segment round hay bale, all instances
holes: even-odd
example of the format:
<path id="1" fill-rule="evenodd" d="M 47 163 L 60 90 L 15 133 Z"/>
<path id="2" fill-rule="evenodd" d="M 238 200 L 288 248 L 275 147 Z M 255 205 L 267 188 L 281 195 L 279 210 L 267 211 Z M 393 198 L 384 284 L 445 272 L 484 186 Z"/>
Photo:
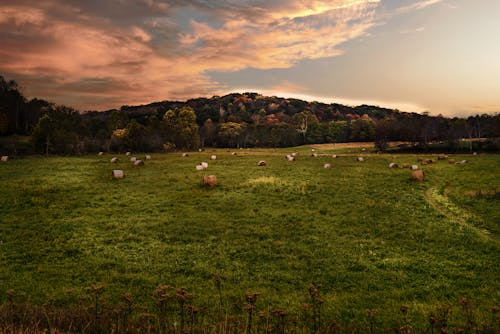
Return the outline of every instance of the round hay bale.
<path id="1" fill-rule="evenodd" d="M 137 160 L 134 162 L 134 166 L 144 166 L 144 161 L 142 160 Z"/>
<path id="2" fill-rule="evenodd" d="M 202 163 L 200 165 L 205 169 L 209 168 L 208 167 L 208 163 L 206 162 L 201 162 Z"/>
<path id="3" fill-rule="evenodd" d="M 126 156 L 129 156 L 131 153 L 132 152 L 126 152 Z"/>
<path id="4" fill-rule="evenodd" d="M 182 157 L 188 157 L 189 156 L 188 153 L 182 153 Z"/>
<path id="5" fill-rule="evenodd" d="M 137 158 L 135 157 L 131 157 L 130 160 L 132 162 L 136 162 L 137 160 Z"/>
<path id="6" fill-rule="evenodd" d="M 363 162 L 364 160 L 364 158 L 362 157 L 357 157 L 357 161 L 359 162 Z"/>
<path id="7" fill-rule="evenodd" d="M 329 163 L 325 163 L 327 164 L 324 164 L 324 168 L 327 169 L 329 169 L 333 166 Z"/>
<path id="8" fill-rule="evenodd" d="M 312 157 L 316 157 L 319 155 L 316 153 L 311 154 Z"/>
<path id="9" fill-rule="evenodd" d="M 407 163 L 403 163 L 402 166 L 402 168 L 411 168 L 411 165 Z"/>
<path id="10" fill-rule="evenodd" d="M 294 152 L 290 154 L 294 157 L 296 157 L 298 153 L 296 152 Z"/>
<path id="11" fill-rule="evenodd" d="M 237 155 L 237 152 L 233 152 L 231 153 L 233 156 Z"/>
<path id="12" fill-rule="evenodd" d="M 337 155 L 336 154 L 332 154 L 332 158 L 335 158 L 333 159 L 337 158 Z"/>
<path id="13" fill-rule="evenodd" d="M 439 155 L 437 159 L 440 160 L 444 160 L 448 159 L 448 156 L 443 154 Z"/>
<path id="14" fill-rule="evenodd" d="M 214 188 L 217 184 L 217 179 L 215 175 L 205 175 L 203 178 L 203 183 L 205 187 L 207 187 Z"/>
<path id="15" fill-rule="evenodd" d="M 450 159 L 448 160 L 449 164 L 455 164 L 455 160 L 454 159 Z"/>
<path id="16" fill-rule="evenodd" d="M 414 170 L 418 170 L 419 169 L 418 165 L 411 165 L 411 169 Z"/>
<path id="17" fill-rule="evenodd" d="M 411 178 L 414 180 L 421 181 L 419 182 L 424 181 L 424 174 L 423 170 L 413 170 L 411 174 Z"/>
<path id="18" fill-rule="evenodd" d="M 102 151 L 97 154 L 100 156 L 104 155 L 104 151 L 103 153 Z"/>
<path id="19" fill-rule="evenodd" d="M 1 162 L 7 162 L 9 160 L 9 156 L 2 156 L 1 158 Z"/>
<path id="20" fill-rule="evenodd" d="M 211 160 L 216 160 L 217 159 L 216 155 L 211 155 L 210 159 L 211 157 Z"/>
<path id="21" fill-rule="evenodd" d="M 314 147 L 313 149 L 311 149 L 312 152 L 316 152 L 315 151 Z"/>
<path id="22" fill-rule="evenodd" d="M 473 152 L 473 155 L 477 155 L 477 152 Z"/>
<path id="23" fill-rule="evenodd" d="M 398 168 L 398 164 L 396 163 L 390 163 L 389 166 L 389 168 Z"/>
<path id="24" fill-rule="evenodd" d="M 145 158 L 147 160 L 151 160 L 151 155 L 146 155 Z"/>
<path id="25" fill-rule="evenodd" d="M 287 155 L 286 158 L 288 161 L 295 161 L 295 157 L 291 155 Z"/>
<path id="26" fill-rule="evenodd" d="M 124 172 L 122 171 L 124 170 L 113 170 L 112 173 L 112 178 L 119 179 L 123 179 L 125 176 Z"/>
<path id="27" fill-rule="evenodd" d="M 266 161 L 262 160 L 258 162 L 258 166 L 266 166 Z"/>
<path id="28" fill-rule="evenodd" d="M 116 157 L 114 157 L 109 161 L 112 163 L 118 163 L 119 161 L 120 160 Z"/>
<path id="29" fill-rule="evenodd" d="M 196 168 L 197 171 L 201 171 L 205 169 L 202 165 L 197 165 Z"/>

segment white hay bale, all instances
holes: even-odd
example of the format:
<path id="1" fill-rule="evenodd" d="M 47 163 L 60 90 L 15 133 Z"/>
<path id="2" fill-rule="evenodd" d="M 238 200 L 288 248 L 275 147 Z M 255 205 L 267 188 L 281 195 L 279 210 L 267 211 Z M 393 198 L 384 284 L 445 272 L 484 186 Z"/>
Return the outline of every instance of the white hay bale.
<path id="1" fill-rule="evenodd" d="M 364 158 L 362 157 L 357 157 L 356 161 L 357 160 L 359 162 L 363 162 L 364 160 Z"/>
<path id="2" fill-rule="evenodd" d="M 210 159 L 212 160 L 216 160 L 217 159 L 216 155 L 211 155 Z"/>
<path id="3" fill-rule="evenodd" d="M 200 165 L 205 169 L 209 168 L 208 167 L 208 163 L 206 162 L 201 162 L 202 163 Z"/>
<path id="4" fill-rule="evenodd" d="M 414 170 L 418 170 L 419 169 L 418 165 L 411 165 L 411 169 Z"/>
<path id="5" fill-rule="evenodd" d="M 112 178 L 121 179 L 123 179 L 125 176 L 123 170 L 113 170 L 112 173 Z"/>
<path id="6" fill-rule="evenodd" d="M 102 151 L 97 154 L 100 156 L 104 155 L 104 151 L 103 153 Z"/>
<path id="7" fill-rule="evenodd" d="M 262 160 L 258 162 L 258 166 L 266 166 L 266 161 Z"/>
<path id="8" fill-rule="evenodd" d="M 477 155 L 477 152 L 473 152 L 473 155 Z"/>
<path id="9" fill-rule="evenodd" d="M 312 152 L 316 152 L 315 151 L 314 147 L 313 149 L 311 149 Z"/>
<path id="10" fill-rule="evenodd" d="M 310 156 L 315 157 L 319 156 L 318 155 L 317 153 L 314 153 Z"/>
<path id="11" fill-rule="evenodd" d="M 294 157 L 296 157 L 298 153 L 297 152 L 293 152 L 291 155 Z"/>
<path id="12" fill-rule="evenodd" d="M 137 158 L 135 157 L 131 157 L 130 160 L 132 162 L 136 162 L 137 160 Z"/>
<path id="13" fill-rule="evenodd" d="M 142 160 L 136 160 L 134 163 L 135 166 L 144 166 L 144 161 Z"/>
<path id="14" fill-rule="evenodd" d="M 233 156 L 237 155 L 237 152 L 233 152 L 231 153 Z"/>
<path id="15" fill-rule="evenodd" d="M 114 157 L 109 161 L 112 163 L 118 163 L 119 161 L 120 160 L 116 157 Z"/>
<path id="16" fill-rule="evenodd" d="M 330 169 L 332 167 L 330 163 L 326 163 L 325 165 L 324 163 L 324 168 L 326 169 Z"/>
<path id="17" fill-rule="evenodd" d="M 398 164 L 396 163 L 390 163 L 389 166 L 389 168 L 398 168 Z"/>
<path id="18" fill-rule="evenodd" d="M 295 161 L 295 157 L 291 155 L 286 155 L 286 159 L 289 161 Z"/>
<path id="19" fill-rule="evenodd" d="M 151 155 L 146 155 L 145 158 L 147 160 L 151 160 Z"/>
<path id="20" fill-rule="evenodd" d="M 197 171 L 201 171 L 205 169 L 202 165 L 197 165 L 196 168 Z"/>
<path id="21" fill-rule="evenodd" d="M 336 159 L 334 158 L 337 158 L 337 156 L 338 155 L 334 154 L 333 153 L 332 158 Z"/>
<path id="22" fill-rule="evenodd" d="M 132 152 L 126 152 L 126 156 L 129 156 L 131 153 Z"/>
<path id="23" fill-rule="evenodd" d="M 2 156 L 1 158 L 1 162 L 7 162 L 9 160 L 9 156 Z"/>
<path id="24" fill-rule="evenodd" d="M 189 156 L 188 153 L 182 153 L 182 157 L 188 157 Z"/>

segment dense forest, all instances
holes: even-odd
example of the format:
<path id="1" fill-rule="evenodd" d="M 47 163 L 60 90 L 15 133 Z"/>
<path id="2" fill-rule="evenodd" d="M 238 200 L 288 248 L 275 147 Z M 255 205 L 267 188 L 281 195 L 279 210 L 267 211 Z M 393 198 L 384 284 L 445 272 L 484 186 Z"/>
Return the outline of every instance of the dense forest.
<path id="1" fill-rule="evenodd" d="M 406 112 L 367 105 L 353 107 L 277 97 L 268 97 L 255 93 L 237 93 L 209 98 L 198 98 L 185 101 L 166 101 L 137 106 L 123 106 L 119 109 L 104 111 L 80 111 L 36 98 L 26 99 L 16 82 L 0 76 L 0 153 L 13 155 L 28 154 L 79 154 L 102 151 L 154 151 L 191 150 L 205 147 L 287 147 L 305 144 L 357 141 L 374 141 L 378 149 L 384 150 L 388 141 L 399 141 L 410 142 L 409 149 L 429 149 L 431 143 L 445 143 L 446 150 L 459 150 L 461 139 L 500 138 L 500 115 L 478 115 L 465 118 L 451 118 Z M 498 150 L 498 139 L 485 141 L 476 141 L 474 149 L 485 150 Z"/>

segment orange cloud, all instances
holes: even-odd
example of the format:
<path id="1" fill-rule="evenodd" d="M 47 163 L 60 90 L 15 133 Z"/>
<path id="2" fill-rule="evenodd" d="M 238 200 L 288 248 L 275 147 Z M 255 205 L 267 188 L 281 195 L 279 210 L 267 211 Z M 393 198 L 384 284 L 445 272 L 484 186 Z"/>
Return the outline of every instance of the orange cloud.
<path id="1" fill-rule="evenodd" d="M 31 96 L 45 97 L 83 109 L 100 109 L 116 107 L 123 104 L 135 104 L 167 99 L 181 99 L 202 95 L 218 94 L 229 88 L 211 80 L 206 73 L 210 71 L 235 71 L 250 67 L 260 69 L 288 68 L 302 60 L 336 56 L 343 53 L 340 44 L 365 35 L 376 23 L 375 16 L 380 0 L 332 0 L 328 1 L 284 0 L 252 7 L 252 0 L 242 1 L 247 5 L 240 5 L 218 1 L 210 3 L 192 0 L 183 5 L 153 0 L 144 0 L 140 2 L 122 1 L 125 9 L 118 11 L 104 3 L 101 12 L 90 4 L 73 1 L 40 0 L 38 5 L 26 5 L 21 4 L 0 5 L 0 30 L 7 32 L 0 35 L 0 71 L 11 75 L 25 83 Z M 189 22 L 180 22 L 176 15 L 185 8 L 209 15 L 193 15 Z M 421 5 L 433 3 L 439 0 L 426 0 Z"/>

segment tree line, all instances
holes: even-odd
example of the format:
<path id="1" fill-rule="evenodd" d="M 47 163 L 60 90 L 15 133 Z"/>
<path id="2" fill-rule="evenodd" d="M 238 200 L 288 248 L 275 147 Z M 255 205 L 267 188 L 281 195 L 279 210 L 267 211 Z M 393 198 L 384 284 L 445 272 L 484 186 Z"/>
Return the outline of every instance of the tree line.
<path id="1" fill-rule="evenodd" d="M 140 106 L 123 106 L 119 109 L 104 111 L 80 111 L 36 98 L 29 100 L 22 93 L 17 82 L 0 77 L 0 151 L 12 154 L 79 154 L 102 151 L 149 151 L 192 150 L 204 147 L 288 147 L 306 144 L 358 141 L 374 141 L 379 149 L 383 150 L 388 141 L 404 141 L 422 147 L 432 142 L 455 143 L 464 138 L 500 138 L 500 115 L 477 115 L 466 118 L 433 116 L 365 105 L 355 107 L 275 97 L 268 97 L 255 93 L 236 93 L 208 98 L 191 99 L 184 102 L 174 101 L 163 101 Z"/>

